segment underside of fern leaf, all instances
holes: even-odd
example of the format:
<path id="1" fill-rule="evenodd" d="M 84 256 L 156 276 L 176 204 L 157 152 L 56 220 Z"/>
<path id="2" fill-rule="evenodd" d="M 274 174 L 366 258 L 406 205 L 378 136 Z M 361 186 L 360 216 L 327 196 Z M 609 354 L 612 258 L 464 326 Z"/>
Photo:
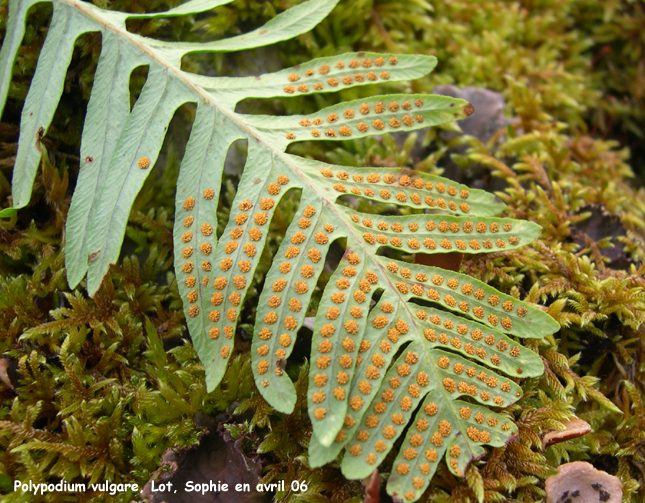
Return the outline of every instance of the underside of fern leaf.
<path id="1" fill-rule="evenodd" d="M 77 36 L 92 31 L 102 33 L 102 48 L 82 136 L 80 173 L 67 221 L 66 262 L 69 283 L 73 288 L 87 275 L 87 290 L 93 295 L 119 254 L 130 209 L 158 156 L 168 124 L 178 106 L 191 101 L 198 107 L 178 178 L 174 237 L 176 274 L 193 343 L 205 367 L 208 389 L 214 389 L 224 375 L 241 309 L 266 242 L 269 224 L 283 196 L 292 190 L 300 190 L 300 206 L 269 269 L 258 301 L 252 355 L 256 385 L 268 402 L 281 412 L 292 412 L 296 399 L 294 385 L 284 370 L 332 243 L 343 238 L 347 249 L 323 292 L 314 323 L 308 405 L 314 430 L 308 462 L 315 467 L 333 460 L 346 448 L 342 469 L 348 478 L 363 478 L 375 469 L 409 425 L 387 489 L 411 502 L 421 497 L 443 455 L 454 475 L 463 475 L 467 463 L 484 453 L 483 445 L 500 446 L 516 431 L 512 421 L 497 410 L 518 400 L 522 391 L 514 379 L 541 375 L 541 358 L 515 341 L 513 337 L 541 338 L 559 328 L 547 314 L 465 275 L 388 258 L 381 253 L 386 248 L 406 253 L 484 252 L 516 249 L 537 238 L 541 229 L 534 223 L 494 217 L 502 208 L 492 195 L 439 177 L 404 169 L 345 167 L 321 163 L 284 152 L 295 141 L 344 140 L 398 131 L 410 131 L 463 118 L 474 111 L 466 101 L 441 96 L 404 94 L 373 97 L 335 105 L 306 116 L 269 117 L 235 113 L 235 105 L 242 99 L 314 94 L 385 81 L 407 80 L 425 76 L 437 63 L 431 56 L 356 53 L 318 59 L 275 73 L 245 78 L 207 77 L 181 71 L 181 57 L 195 51 L 227 52 L 263 46 L 306 32 L 326 16 L 339 0 L 309 0 L 282 13 L 263 27 L 245 35 L 203 44 L 159 41 L 127 32 L 126 19 L 177 16 L 202 12 L 224 4 L 228 0 L 193 0 L 162 14 L 129 14 L 103 10 L 79 0 L 53 0 L 53 19 L 23 111 L 20 139 L 13 180 L 13 208 L 1 212 L 3 217 L 28 203 L 41 154 L 39 142 L 52 121 Z M 216 213 L 225 159 L 231 144 L 240 139 L 249 141 L 247 160 L 224 233 L 218 241 Z M 0 103 L 6 100 L 13 62 L 23 36 L 26 12 L 37 0 L 10 0 L 7 33 L 0 55 Z M 408 208 L 408 216 L 384 216 L 358 213 L 345 195 Z M 132 111 L 128 87 L 131 71 L 148 65 L 148 78 Z"/>

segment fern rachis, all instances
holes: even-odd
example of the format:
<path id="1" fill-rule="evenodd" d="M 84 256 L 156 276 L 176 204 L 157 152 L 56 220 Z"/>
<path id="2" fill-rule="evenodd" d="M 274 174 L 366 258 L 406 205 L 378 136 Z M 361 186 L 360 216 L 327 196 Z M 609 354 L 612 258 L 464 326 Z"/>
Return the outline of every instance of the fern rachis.
<path id="1" fill-rule="evenodd" d="M 174 235 L 176 274 L 193 343 L 206 369 L 207 388 L 214 389 L 224 374 L 241 308 L 267 239 L 269 223 L 282 198 L 289 190 L 301 190 L 300 207 L 273 260 L 258 302 L 251 357 L 257 386 L 270 405 L 287 414 L 293 409 L 297 394 L 284 369 L 332 242 L 345 238 L 347 251 L 325 288 L 314 323 L 308 405 L 315 433 L 310 444 L 310 465 L 330 462 L 346 447 L 343 471 L 350 478 L 365 477 L 383 460 L 408 423 L 412 421 L 387 489 L 411 501 L 419 498 L 444 455 L 452 472 L 462 476 L 469 461 L 484 452 L 482 445 L 501 446 L 516 429 L 511 420 L 489 408 L 507 406 L 521 397 L 521 389 L 511 378 L 541 375 L 541 359 L 508 336 L 542 337 L 558 328 L 548 314 L 462 274 L 387 258 L 378 253 L 383 246 L 406 253 L 459 251 L 474 253 L 518 248 L 538 237 L 540 229 L 533 223 L 494 217 L 503 207 L 491 195 L 439 177 L 404 169 L 357 168 L 325 164 L 284 152 L 292 141 L 351 139 L 403 130 L 410 131 L 459 119 L 473 112 L 468 102 L 443 96 L 402 94 L 374 97 L 338 104 L 305 116 L 269 117 L 234 113 L 236 103 L 245 98 L 303 95 L 386 81 L 408 80 L 428 74 L 437 62 L 433 57 L 366 53 L 354 53 L 314 60 L 287 70 L 250 78 L 205 77 L 180 70 L 181 56 L 194 51 L 233 51 L 269 44 L 307 31 L 328 14 L 338 0 L 310 0 L 284 12 L 260 29 L 231 39 L 201 44 L 158 41 L 126 31 L 126 19 L 194 14 L 229 2 L 221 0 L 194 0 L 165 13 L 135 15 L 108 11 L 74 0 L 54 0 L 53 20 L 24 109 L 13 183 L 13 209 L 3 211 L 4 216 L 27 204 L 40 156 L 37 140 L 47 128 L 62 92 L 63 81 L 75 39 L 84 32 L 101 31 L 103 44 L 83 132 L 80 175 L 67 222 L 66 264 L 72 288 L 87 274 L 87 290 L 94 295 L 111 263 L 117 261 L 131 205 L 157 158 L 169 122 L 176 108 L 189 101 L 198 107 L 178 178 Z M 223 235 L 218 242 L 216 214 L 224 162 L 230 146 L 239 139 L 248 141 L 247 160 Z M 0 90 L 4 104 L 10 79 L 10 68 L 22 37 L 25 12 L 36 0 L 11 0 L 8 33 L 0 55 L 5 70 Z M 385 216 L 360 213 L 337 200 L 346 194 L 414 209 L 409 216 Z M 134 107 L 130 112 L 128 82 L 132 69 L 148 64 L 148 78 Z M 369 304 L 377 292 L 384 292 L 372 309 Z"/>

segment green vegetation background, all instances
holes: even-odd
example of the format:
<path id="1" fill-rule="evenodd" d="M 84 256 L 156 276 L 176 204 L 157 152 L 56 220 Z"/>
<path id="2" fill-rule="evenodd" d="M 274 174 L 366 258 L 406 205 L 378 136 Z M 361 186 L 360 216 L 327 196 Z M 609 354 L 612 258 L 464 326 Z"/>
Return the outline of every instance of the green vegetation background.
<path id="1" fill-rule="evenodd" d="M 440 468 L 425 498 L 438 502 L 541 501 L 545 478 L 562 462 L 584 459 L 622 479 L 627 503 L 645 500 L 645 279 L 645 193 L 642 188 L 645 171 L 645 6 L 636 0 L 440 0 L 431 5 L 424 0 L 345 0 L 312 32 L 269 49 L 233 55 L 197 55 L 183 60 L 186 69 L 219 75 L 270 71 L 321 56 L 360 49 L 437 55 L 440 63 L 433 75 L 407 86 L 413 92 L 429 92 L 437 84 L 484 87 L 504 94 L 507 115 L 516 119 L 486 144 L 468 136 L 448 141 L 436 131 L 409 138 L 401 149 L 392 138 L 347 142 L 334 150 L 322 143 L 294 148 L 320 159 L 358 165 L 408 165 L 437 174 L 451 161 L 465 182 L 495 190 L 508 205 L 507 216 L 532 219 L 543 226 L 542 238 L 520 252 L 496 253 L 464 260 L 461 270 L 514 295 L 550 306 L 563 330 L 541 342 L 527 342 L 545 359 L 545 376 L 522 381 L 525 397 L 510 409 L 520 427 L 520 437 L 470 466 L 465 484 Z M 235 347 L 237 354 L 220 388 L 206 395 L 203 369 L 189 341 L 173 272 L 172 230 L 176 173 L 194 109 L 186 106 L 176 114 L 164 152 L 133 208 L 120 263 L 112 268 L 96 298 L 90 299 L 82 287 L 70 292 L 64 272 L 64 223 L 78 172 L 78 153 L 84 113 L 100 48 L 100 35 L 92 34 L 78 40 L 63 98 L 45 144 L 47 150 L 30 206 L 0 225 L 0 352 L 10 369 L 0 390 L 0 495 L 11 492 L 14 480 L 146 482 L 159 467 L 161 455 L 171 446 L 187 447 L 198 443 L 203 430 L 194 423 L 200 413 L 216 417 L 249 457 L 258 456 L 264 465 L 263 482 L 307 480 L 310 490 L 304 495 L 277 492 L 275 501 L 361 501 L 361 484 L 343 481 L 336 464 L 310 471 L 306 462 L 310 426 L 306 411 L 306 340 L 300 343 L 287 369 L 297 381 L 301 399 L 292 416 L 275 414 L 255 390 L 248 360 L 254 313 L 253 299 L 298 202 L 295 197 L 280 208 L 273 225 L 264 268 L 256 273 L 258 285 L 244 309 Z M 298 0 L 237 0 L 230 5 L 196 18 L 131 22 L 132 31 L 175 39 L 212 39 L 249 31 Z M 0 205 L 7 206 L 21 109 L 52 12 L 49 3 L 32 8 L 0 132 Z M 307 98 L 253 102 L 245 108 L 272 113 L 300 113 L 371 92 L 363 89 Z M 574 413 L 591 424 L 593 432 L 581 438 L 543 448 L 541 435 Z M 93 0 L 102 7 L 140 12 L 166 9 L 180 0 Z M 68 501 L 129 501 L 134 494 L 117 496 L 87 493 Z M 235 189 L 236 176 L 232 169 L 220 208 L 222 224 Z M 146 72 L 135 72 L 132 82 L 133 97 L 141 89 Z M 414 143 L 421 144 L 428 158 L 411 160 Z M 29 501 L 66 501 L 61 494 L 33 497 Z M 4 32 L 7 0 L 0 0 L 0 30 Z M 8 493 L 3 501 L 24 501 Z M 393 83 L 379 92 L 399 89 Z"/>

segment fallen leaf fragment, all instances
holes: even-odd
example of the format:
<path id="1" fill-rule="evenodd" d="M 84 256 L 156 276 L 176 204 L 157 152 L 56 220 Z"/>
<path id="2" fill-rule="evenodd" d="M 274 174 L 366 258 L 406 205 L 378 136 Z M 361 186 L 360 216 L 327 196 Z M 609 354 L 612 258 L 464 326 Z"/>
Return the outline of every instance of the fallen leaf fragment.
<path id="1" fill-rule="evenodd" d="M 558 474 L 550 477 L 546 481 L 547 503 L 620 503 L 622 499 L 622 482 L 616 477 L 595 468 L 588 462 L 578 461 L 561 465 L 558 469 Z"/>
<path id="2" fill-rule="evenodd" d="M 562 423 L 565 426 L 565 430 L 557 430 L 548 432 L 543 438 L 544 449 L 545 448 L 551 445 L 569 440 L 583 436 L 591 431 L 591 426 L 585 421 L 575 416 Z"/>
<path id="3" fill-rule="evenodd" d="M 372 475 L 363 481 L 365 488 L 365 493 L 363 503 L 380 503 L 380 486 L 379 473 L 376 469 L 372 474 Z"/>

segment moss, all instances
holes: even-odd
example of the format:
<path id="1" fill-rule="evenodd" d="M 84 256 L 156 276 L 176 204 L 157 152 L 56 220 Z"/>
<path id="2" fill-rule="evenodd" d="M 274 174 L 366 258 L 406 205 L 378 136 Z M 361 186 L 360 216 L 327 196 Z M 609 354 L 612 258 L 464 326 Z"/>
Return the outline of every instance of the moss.
<path id="1" fill-rule="evenodd" d="M 426 496 L 434 501 L 465 502 L 482 493 L 487 502 L 507 497 L 534 502 L 543 497 L 543 481 L 561 461 L 585 459 L 622 479 L 627 501 L 642 501 L 645 484 L 640 467 L 645 455 L 640 439 L 645 422 L 643 359 L 645 194 L 633 177 L 642 171 L 642 66 L 642 5 L 624 0 L 602 3 L 587 0 L 500 2 L 435 2 L 432 9 L 423 1 L 346 0 L 313 32 L 279 46 L 275 55 L 280 66 L 350 50 L 374 49 L 437 54 L 440 64 L 433 78 L 412 83 L 412 91 L 429 92 L 435 84 L 477 85 L 501 92 L 517 122 L 485 145 L 472 137 L 447 142 L 430 132 L 422 140 L 433 154 L 416 167 L 438 174 L 450 147 L 463 146 L 454 161 L 495 189 L 508 206 L 508 216 L 533 220 L 545 228 L 540 240 L 522 250 L 463 259 L 462 270 L 514 296 L 543 301 L 563 328 L 559 334 L 531 347 L 541 353 L 547 370 L 542 378 L 520 381 L 525 397 L 508 410 L 519 426 L 519 437 L 503 448 L 492 449 L 466 472 L 465 484 L 442 465 Z M 10 480 L 135 481 L 142 485 L 158 467 L 163 451 L 173 445 L 188 447 L 200 440 L 193 416 L 200 411 L 220 418 L 235 435 L 260 431 L 244 448 L 260 455 L 265 467 L 263 482 L 308 480 L 312 499 L 316 493 L 337 502 L 361 496 L 360 484 L 341 481 L 337 464 L 311 471 L 305 459 L 311 427 L 306 414 L 306 344 L 296 350 L 287 371 L 298 379 L 299 404 L 289 417 L 275 413 L 255 390 L 248 362 L 249 336 L 241 330 L 235 335 L 237 356 L 219 389 L 207 396 L 203 369 L 190 345 L 172 270 L 173 182 L 179 162 L 168 145 L 164 177 L 150 178 L 132 210 L 123 254 L 94 300 L 81 288 L 70 292 L 63 267 L 64 224 L 76 176 L 82 115 L 98 53 L 91 37 L 80 40 L 67 79 L 68 92 L 45 143 L 48 150 L 30 207 L 0 223 L 0 350 L 16 371 L 0 389 L 0 469 Z M 218 38 L 250 30 L 297 1 L 236 1 L 194 21 L 162 20 L 139 22 L 133 29 L 181 39 Z M 44 3 L 33 8 L 0 131 L 0 198 L 7 199 L 20 110 L 52 10 Z M 407 165 L 415 139 L 411 136 L 402 148 L 391 138 L 362 140 L 331 152 L 325 143 L 296 147 L 317 157 L 352 165 Z M 593 433 L 543 450 L 541 435 L 574 413 L 592 424 Z M 209 66 L 219 74 L 251 68 L 253 54 L 187 59 L 186 68 Z M 319 96 L 311 100 L 254 103 L 271 112 L 303 113 L 329 104 L 338 97 Z M 274 256 L 298 201 L 272 224 L 267 256 Z M 111 2 L 110 7 L 150 12 L 180 2 Z M 582 225 L 608 231 L 606 222 L 592 210 L 599 207 L 613 217 L 612 233 L 591 238 Z M 241 316 L 248 332 L 255 317 L 252 301 Z M 78 501 L 109 501 L 110 496 L 87 493 Z M 173 128 L 192 117 L 190 109 L 182 109 Z M 341 91 L 341 99 L 352 99 L 369 90 Z M 235 177 L 223 189 L 232 201 Z M 295 500 L 296 494 L 276 494 L 276 499 Z M 393 458 L 387 458 L 380 471 L 389 472 Z M 219 222 L 226 222 L 226 205 L 222 205 Z M 608 251 L 619 244 L 618 259 Z M 378 212 L 393 211 L 385 204 Z M 265 270 L 256 274 L 260 284 Z"/>

